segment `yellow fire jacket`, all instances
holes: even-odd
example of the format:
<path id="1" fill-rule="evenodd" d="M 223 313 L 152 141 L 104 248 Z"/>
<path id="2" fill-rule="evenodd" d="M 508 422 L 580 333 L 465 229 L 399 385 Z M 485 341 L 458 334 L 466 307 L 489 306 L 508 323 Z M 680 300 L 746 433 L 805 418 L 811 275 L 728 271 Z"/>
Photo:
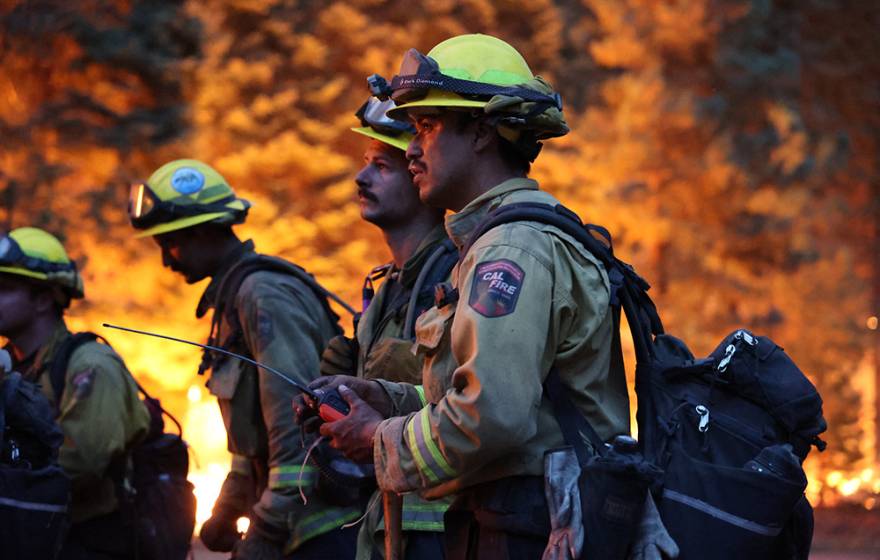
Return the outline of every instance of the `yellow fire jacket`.
<path id="1" fill-rule="evenodd" d="M 359 513 L 356 509 L 329 507 L 316 496 L 309 496 L 307 506 L 301 500 L 299 489 L 310 495 L 317 479 L 317 469 L 304 463 L 306 450 L 302 448 L 299 426 L 292 420 L 291 402 L 298 392 L 293 386 L 273 374 L 236 359 L 216 356 L 208 383 L 209 391 L 217 397 L 227 433 L 229 451 L 233 454 L 233 469 L 254 478 L 258 486 L 259 495 L 253 509 L 263 522 L 277 529 L 288 529 L 291 535 L 285 550 L 293 550 L 306 541 L 356 519 Z M 245 277 L 234 297 L 240 331 L 231 325 L 224 314 L 220 321 L 217 339 L 225 349 L 242 354 L 283 372 L 305 386 L 318 375 L 320 354 L 329 339 L 336 334 L 335 327 L 311 289 L 297 278 L 279 272 L 260 270 Z M 215 275 L 202 298 L 200 309 L 211 307 L 224 280 L 234 267 L 254 252 L 253 243 L 247 242 L 227 260 L 224 270 Z"/>
<path id="2" fill-rule="evenodd" d="M 374 456 L 380 488 L 400 492 L 417 491 L 426 497 L 445 496 L 476 484 L 514 475 L 542 475 L 544 451 L 563 445 L 562 435 L 541 385 L 554 365 L 573 402 L 605 440 L 629 430 L 629 414 L 625 379 L 609 375 L 613 320 L 609 307 L 610 284 L 604 267 L 582 246 L 555 227 L 537 223 L 519 222 L 495 227 L 476 242 L 452 274 L 452 284 L 460 293 L 458 301 L 423 313 L 416 326 L 417 352 L 425 358 L 423 381 L 427 406 L 422 406 L 417 389 L 411 385 L 382 382 L 402 416 L 383 421 L 374 437 Z M 528 201 L 556 204 L 554 197 L 539 191 L 535 181 L 515 178 L 498 185 L 446 219 L 446 229 L 457 246 L 462 247 L 489 210 L 505 204 Z"/>
<path id="3" fill-rule="evenodd" d="M 125 451 L 144 437 L 149 429 L 149 414 L 139 397 L 137 388 L 121 357 L 105 344 L 90 341 L 78 347 L 70 357 L 66 371 L 64 389 L 59 399 L 53 392 L 49 375 L 54 356 L 64 341 L 71 335 L 62 319 L 44 346 L 37 352 L 33 364 L 23 374 L 27 379 L 38 382 L 47 398 L 59 412 L 57 420 L 65 438 L 59 452 L 59 464 L 71 479 L 71 521 L 75 523 L 115 511 L 118 505 L 114 481 L 107 472 L 112 460 L 121 460 Z"/>

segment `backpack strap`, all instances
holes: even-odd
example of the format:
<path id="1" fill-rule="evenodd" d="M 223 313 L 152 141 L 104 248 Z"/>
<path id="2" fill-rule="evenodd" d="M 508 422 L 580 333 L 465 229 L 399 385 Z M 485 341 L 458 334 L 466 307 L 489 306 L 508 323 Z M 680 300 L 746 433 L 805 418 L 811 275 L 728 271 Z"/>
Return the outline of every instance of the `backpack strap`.
<path id="1" fill-rule="evenodd" d="M 403 339 L 414 339 L 414 323 L 419 314 L 434 304 L 434 289 L 435 285 L 446 280 L 450 272 L 458 261 L 458 253 L 454 243 L 447 237 L 429 257 L 421 269 L 412 289 L 408 305 L 403 331 Z M 419 300 L 428 300 L 428 305 L 419 305 Z"/>
<path id="2" fill-rule="evenodd" d="M 663 333 L 663 326 L 653 302 L 648 295 L 649 284 L 634 271 L 633 267 L 614 256 L 612 239 L 608 230 L 600 226 L 582 223 L 577 214 L 560 204 L 553 206 L 546 204 L 526 202 L 501 206 L 489 213 L 473 232 L 464 247 L 459 258 L 460 263 L 478 238 L 490 230 L 503 224 L 526 221 L 536 222 L 552 226 L 573 238 L 592 254 L 605 267 L 610 286 L 610 302 L 613 324 L 611 367 L 613 371 L 625 372 L 620 337 L 620 313 L 622 309 L 628 321 L 633 340 L 636 357 L 636 394 L 640 394 L 642 386 L 649 387 L 640 379 L 654 356 L 653 337 Z M 588 421 L 577 409 L 566 395 L 554 367 L 543 384 L 545 391 L 553 406 L 553 411 L 567 444 L 573 447 L 582 465 L 590 455 L 579 433 L 588 438 L 598 453 L 604 451 L 604 444 Z M 645 400 L 651 399 L 650 395 L 645 395 Z"/>
<path id="3" fill-rule="evenodd" d="M 546 394 L 552 405 L 554 415 L 559 425 L 566 444 L 573 448 L 577 456 L 579 464 L 585 465 L 592 455 L 584 441 L 582 436 L 586 436 L 593 448 L 596 454 L 602 453 L 604 448 L 604 442 L 589 422 L 570 400 L 567 395 L 555 367 L 552 367 L 543 385 Z"/>
<path id="4" fill-rule="evenodd" d="M 87 331 L 74 334 L 67 338 L 59 347 L 56 351 L 53 357 L 49 371 L 49 378 L 52 389 L 55 396 L 55 403 L 56 413 L 59 412 L 61 398 L 65 388 L 67 368 L 74 352 L 81 346 L 89 342 L 101 340 L 109 346 L 107 342 L 97 334 Z"/>
<path id="5" fill-rule="evenodd" d="M 514 222 L 531 221 L 553 226 L 576 240 L 603 264 L 609 277 L 611 288 L 611 306 L 623 309 L 632 333 L 637 362 L 647 364 L 653 355 L 652 336 L 664 333 L 661 320 L 654 304 L 647 293 L 650 285 L 636 273 L 633 267 L 614 256 L 610 235 L 604 227 L 588 224 L 584 225 L 576 214 L 561 204 L 553 206 L 540 203 L 523 202 L 501 206 L 488 214 L 471 235 L 461 252 L 460 263 L 477 239 L 490 230 L 501 225 Z"/>
<path id="6" fill-rule="evenodd" d="M 233 336 L 241 335 L 241 327 L 235 302 L 235 296 L 246 278 L 251 274 L 260 271 L 271 271 L 289 275 L 304 283 L 314 294 L 322 306 L 326 315 L 335 326 L 336 334 L 342 334 L 343 330 L 338 325 L 339 317 L 329 305 L 329 299 L 333 300 L 354 316 L 357 312 L 339 297 L 319 284 L 312 275 L 302 268 L 281 258 L 255 253 L 235 265 L 223 278 L 218 288 L 214 302 L 214 310 L 208 340 L 208 345 L 219 346 L 227 346 L 229 341 L 219 340 L 218 335 L 221 322 L 224 317 L 232 327 Z M 205 350 L 198 372 L 200 376 L 212 366 L 213 360 L 210 350 Z"/>

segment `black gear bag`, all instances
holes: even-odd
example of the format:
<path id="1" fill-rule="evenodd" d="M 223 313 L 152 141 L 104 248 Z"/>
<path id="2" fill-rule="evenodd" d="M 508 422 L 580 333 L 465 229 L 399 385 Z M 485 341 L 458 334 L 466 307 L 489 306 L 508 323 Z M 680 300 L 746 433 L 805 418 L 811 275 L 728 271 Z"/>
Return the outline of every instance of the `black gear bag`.
<path id="1" fill-rule="evenodd" d="M 51 406 L 36 384 L 26 381 L 16 372 L 5 374 L 0 369 L 0 557 L 42 560 L 50 560 L 56 557 L 61 548 L 68 523 L 67 515 L 70 489 L 70 481 L 57 463 L 58 451 L 64 437 L 54 420 Z"/>
<path id="2" fill-rule="evenodd" d="M 189 461 L 187 444 L 182 438 L 182 427 L 175 417 L 168 412 L 135 381 L 151 417 L 150 429 L 145 439 L 129 450 L 132 468 L 126 470 L 124 457 L 120 459 L 121 464 L 112 466 L 111 471 L 118 474 L 117 487 L 121 506 L 134 526 L 133 538 L 138 560 L 183 560 L 188 558 L 195 523 L 196 503 L 192 485 L 187 479 Z M 50 382 L 59 402 L 64 389 L 67 366 L 74 351 L 81 345 L 99 340 L 109 345 L 102 337 L 90 332 L 82 332 L 73 335 L 62 344 L 55 356 L 50 372 Z M 175 425 L 179 433 L 165 433 L 163 415 L 168 416 Z"/>
<path id="3" fill-rule="evenodd" d="M 619 313 L 622 308 L 629 324 L 636 354 L 635 392 L 638 402 L 639 449 L 646 460 L 665 472 L 651 489 L 665 526 L 680 548 L 680 559 L 749 560 L 807 559 L 812 537 L 812 510 L 803 493 L 807 482 L 801 465 L 813 445 L 822 451 L 826 444 L 818 437 L 827 427 L 822 414 L 822 401 L 816 389 L 785 352 L 771 340 L 740 329 L 726 337 L 709 357 L 697 360 L 682 341 L 665 333 L 656 308 L 647 293 L 649 286 L 630 266 L 614 256 L 610 235 L 604 228 L 583 224 L 575 214 L 561 205 L 519 203 L 502 206 L 488 214 L 472 235 L 462 254 L 486 231 L 504 223 L 528 221 L 552 225 L 581 243 L 605 266 L 611 285 L 611 304 L 615 319 L 615 336 L 611 367 L 623 371 L 619 334 Z M 577 420 L 560 407 L 560 399 L 549 396 L 564 432 L 579 428 L 585 419 Z M 581 476 L 582 497 L 603 500 L 606 489 L 590 488 Z M 597 528 L 586 526 L 585 557 L 593 558 L 597 551 L 590 549 L 590 532 Z M 590 521 L 590 504 L 585 505 L 585 523 Z M 618 553 L 607 557 L 625 558 Z"/>

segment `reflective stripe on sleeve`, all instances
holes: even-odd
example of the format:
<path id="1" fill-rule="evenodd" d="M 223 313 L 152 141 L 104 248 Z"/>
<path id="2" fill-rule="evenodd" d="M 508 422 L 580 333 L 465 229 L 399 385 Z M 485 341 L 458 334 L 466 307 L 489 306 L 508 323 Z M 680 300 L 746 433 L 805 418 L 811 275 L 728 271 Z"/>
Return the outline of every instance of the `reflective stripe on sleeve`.
<path id="1" fill-rule="evenodd" d="M 406 425 L 405 439 L 420 472 L 430 481 L 435 483 L 454 478 L 457 474 L 446 461 L 432 438 L 430 427 L 430 408 L 424 408 L 413 416 Z"/>
<path id="2" fill-rule="evenodd" d="M 329 507 L 311 515 L 305 516 L 299 520 L 294 528 L 292 538 L 286 551 L 289 552 L 301 546 L 304 542 L 335 529 L 358 518 L 361 513 L 358 509 L 350 507 L 344 508 Z"/>
<path id="3" fill-rule="evenodd" d="M 424 387 L 421 385 L 415 385 L 414 387 L 417 392 L 422 406 L 426 406 L 427 402 L 424 391 Z"/>
<path id="4" fill-rule="evenodd" d="M 268 485 L 270 489 L 277 489 L 295 487 L 311 487 L 317 479 L 318 471 L 316 467 L 310 466 L 279 466 L 270 468 Z"/>

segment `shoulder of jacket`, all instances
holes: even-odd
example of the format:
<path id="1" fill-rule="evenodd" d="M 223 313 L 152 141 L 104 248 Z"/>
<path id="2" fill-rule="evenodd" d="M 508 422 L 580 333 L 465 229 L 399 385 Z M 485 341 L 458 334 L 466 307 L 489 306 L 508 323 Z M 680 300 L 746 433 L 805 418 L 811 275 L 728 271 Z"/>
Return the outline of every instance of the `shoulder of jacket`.
<path id="1" fill-rule="evenodd" d="M 68 362 L 67 371 L 68 374 L 90 368 L 92 368 L 109 371 L 115 370 L 120 371 L 125 371 L 125 365 L 120 355 L 111 347 L 98 341 L 88 341 L 73 350 Z"/>
<path id="2" fill-rule="evenodd" d="M 313 290 L 302 280 L 294 275 L 274 270 L 257 270 L 247 276 L 241 284 L 236 295 L 236 306 L 241 307 L 265 299 L 286 300 L 296 304 L 302 300 L 317 300 Z"/>

